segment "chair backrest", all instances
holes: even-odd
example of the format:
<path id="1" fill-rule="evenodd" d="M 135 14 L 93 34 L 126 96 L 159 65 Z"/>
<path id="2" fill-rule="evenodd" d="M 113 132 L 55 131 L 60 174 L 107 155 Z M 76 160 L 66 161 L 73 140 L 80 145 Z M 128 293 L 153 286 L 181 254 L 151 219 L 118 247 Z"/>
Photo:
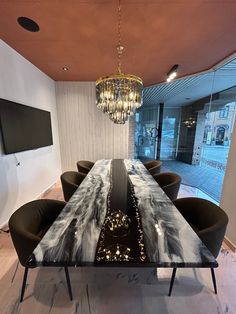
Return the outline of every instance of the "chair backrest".
<path id="1" fill-rule="evenodd" d="M 161 161 L 160 164 L 153 167 L 148 170 L 152 176 L 159 174 L 161 170 Z"/>
<path id="2" fill-rule="evenodd" d="M 64 198 L 67 203 L 71 197 L 77 189 L 82 182 L 86 176 L 85 174 L 76 172 L 77 171 L 67 171 L 62 174 L 60 178 L 61 178 L 61 182 L 63 191 Z"/>
<path id="3" fill-rule="evenodd" d="M 173 201 L 177 198 L 181 182 L 181 178 L 178 174 L 174 173 L 167 172 L 165 173 L 158 174 L 153 176 L 156 181 L 160 186 L 169 198 Z"/>
<path id="4" fill-rule="evenodd" d="M 215 258 L 218 256 L 225 234 L 228 221 L 228 217 L 224 210 L 217 205 L 207 200 L 199 198 L 191 197 L 186 198 L 177 199 L 174 204 L 187 221 L 194 229 L 202 241 L 207 247 L 211 252 Z"/>
<path id="5" fill-rule="evenodd" d="M 162 164 L 160 160 L 154 160 L 144 163 L 144 165 L 146 168 L 148 170 L 152 168 L 157 166 L 161 166 L 161 164 Z"/>
<path id="6" fill-rule="evenodd" d="M 77 166 L 78 172 L 86 174 L 90 171 L 94 164 L 93 162 L 84 160 L 79 161 L 77 162 Z"/>
<path id="7" fill-rule="evenodd" d="M 25 267 L 28 259 L 31 254 L 40 241 L 43 236 L 55 220 L 62 210 L 66 203 L 61 201 L 44 199 L 40 199 L 28 203 L 22 206 L 11 215 L 9 222 L 9 228 L 12 240 L 21 264 Z"/>

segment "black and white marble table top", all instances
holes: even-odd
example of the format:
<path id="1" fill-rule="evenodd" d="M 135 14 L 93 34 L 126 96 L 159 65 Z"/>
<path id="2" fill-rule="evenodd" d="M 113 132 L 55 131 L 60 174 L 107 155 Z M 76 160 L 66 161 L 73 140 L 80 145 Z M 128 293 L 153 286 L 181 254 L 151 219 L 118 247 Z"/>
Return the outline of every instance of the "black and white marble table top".
<path id="1" fill-rule="evenodd" d="M 82 183 L 71 198 L 53 224 L 35 249 L 28 263 L 30 267 L 39 266 L 94 266 L 157 267 L 217 267 L 218 265 L 215 259 L 190 226 L 139 160 L 103 160 L 97 161 Z"/>

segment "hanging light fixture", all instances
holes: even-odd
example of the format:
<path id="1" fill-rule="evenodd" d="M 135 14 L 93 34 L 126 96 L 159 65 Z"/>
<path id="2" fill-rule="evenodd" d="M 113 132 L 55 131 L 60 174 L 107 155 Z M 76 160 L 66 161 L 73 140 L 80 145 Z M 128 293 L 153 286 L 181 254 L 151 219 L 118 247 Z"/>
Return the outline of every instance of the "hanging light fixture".
<path id="1" fill-rule="evenodd" d="M 128 120 L 129 116 L 134 114 L 136 108 L 140 107 L 142 104 L 142 94 L 143 84 L 142 79 L 134 75 L 126 74 L 122 73 L 121 68 L 121 59 L 124 48 L 121 43 L 121 5 L 119 0 L 118 11 L 118 43 L 117 47 L 118 59 L 118 73 L 99 78 L 96 82 L 96 104 L 98 108 L 108 115 L 113 122 L 117 124 L 124 124 Z"/>
<path id="2" fill-rule="evenodd" d="M 191 128 L 195 126 L 196 124 L 196 119 L 195 118 L 190 116 L 191 117 L 186 118 L 188 119 L 183 120 L 183 124 L 188 128 Z"/>

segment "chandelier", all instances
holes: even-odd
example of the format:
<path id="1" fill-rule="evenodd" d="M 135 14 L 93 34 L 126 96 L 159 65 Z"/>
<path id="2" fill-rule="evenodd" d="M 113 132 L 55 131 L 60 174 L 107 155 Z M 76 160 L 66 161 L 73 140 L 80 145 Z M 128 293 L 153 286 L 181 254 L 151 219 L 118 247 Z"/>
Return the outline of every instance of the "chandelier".
<path id="1" fill-rule="evenodd" d="M 129 116 L 134 114 L 136 108 L 140 107 L 142 104 L 142 94 L 143 84 L 142 79 L 134 75 L 126 74 L 122 73 L 121 68 L 121 59 L 124 48 L 121 44 L 121 5 L 119 0 L 118 11 L 118 43 L 117 47 L 118 59 L 118 73 L 102 77 L 96 80 L 96 102 L 97 108 L 103 111 L 114 123 L 119 124 L 124 124 L 128 120 Z"/>
<path id="2" fill-rule="evenodd" d="M 190 117 L 184 120 L 183 119 L 183 123 L 187 128 L 191 128 L 195 126 L 196 122 L 195 118 L 194 118 L 190 116 Z"/>

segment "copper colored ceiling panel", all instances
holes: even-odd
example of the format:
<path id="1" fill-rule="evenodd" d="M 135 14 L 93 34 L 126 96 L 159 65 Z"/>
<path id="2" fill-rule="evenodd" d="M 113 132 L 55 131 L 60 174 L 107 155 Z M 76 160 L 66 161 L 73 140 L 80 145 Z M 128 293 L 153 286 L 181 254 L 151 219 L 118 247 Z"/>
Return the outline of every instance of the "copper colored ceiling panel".
<path id="1" fill-rule="evenodd" d="M 115 72 L 117 67 L 116 47 L 117 41 L 117 10 L 118 0 L 0 0 L 0 38 L 55 80 L 95 81 L 99 76 Z M 135 74 L 143 78 L 145 86 L 164 81 L 167 71 L 175 64 L 180 64 L 180 77 L 208 69 L 221 60 L 236 51 L 235 31 L 236 27 L 236 1 L 226 0 L 122 0 L 122 40 L 125 47 L 122 65 L 123 72 Z M 26 16 L 36 21 L 40 27 L 40 31 L 36 33 L 27 32 L 16 23 L 19 16 Z M 70 69 L 64 72 L 62 66 L 66 66 Z"/>

